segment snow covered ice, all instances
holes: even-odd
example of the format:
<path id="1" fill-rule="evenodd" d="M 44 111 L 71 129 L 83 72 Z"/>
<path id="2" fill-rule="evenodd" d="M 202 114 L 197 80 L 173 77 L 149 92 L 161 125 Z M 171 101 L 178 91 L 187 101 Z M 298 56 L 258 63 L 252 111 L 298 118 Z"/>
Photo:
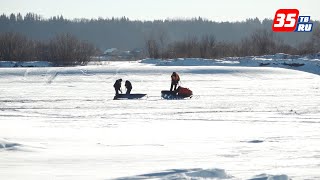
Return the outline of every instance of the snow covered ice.
<path id="1" fill-rule="evenodd" d="M 12 180 L 33 179 L 210 179 L 250 179 L 254 180 L 313 179 L 320 179 L 320 75 L 288 69 L 268 67 L 243 67 L 238 65 L 218 66 L 156 66 L 152 63 L 126 62 L 113 62 L 106 65 L 92 65 L 84 67 L 10 68 L 0 68 L 0 179 Z M 194 98 L 183 100 L 162 100 L 159 92 L 170 88 L 170 76 L 173 71 L 179 72 L 182 82 L 182 86 L 190 88 L 194 94 Z M 114 94 L 113 84 L 118 77 L 133 83 L 133 93 L 148 93 L 148 99 L 112 101 Z"/>

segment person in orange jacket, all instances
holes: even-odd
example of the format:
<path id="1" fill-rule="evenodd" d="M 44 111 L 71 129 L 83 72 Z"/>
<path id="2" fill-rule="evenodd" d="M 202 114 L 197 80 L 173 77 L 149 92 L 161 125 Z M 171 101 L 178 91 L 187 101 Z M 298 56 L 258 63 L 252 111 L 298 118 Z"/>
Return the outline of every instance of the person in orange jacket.
<path id="1" fill-rule="evenodd" d="M 170 91 L 175 90 L 173 91 L 176 91 L 178 83 L 179 83 L 180 79 L 179 75 L 175 72 L 173 72 L 171 76 L 171 84 Z M 173 88 L 174 86 L 174 89 Z"/>

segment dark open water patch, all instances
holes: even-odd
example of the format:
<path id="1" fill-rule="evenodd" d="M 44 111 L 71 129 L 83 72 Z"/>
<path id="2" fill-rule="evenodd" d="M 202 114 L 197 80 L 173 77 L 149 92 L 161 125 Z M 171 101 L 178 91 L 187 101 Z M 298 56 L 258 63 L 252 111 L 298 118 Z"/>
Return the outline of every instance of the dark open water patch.
<path id="1" fill-rule="evenodd" d="M 249 143 L 254 143 L 252 144 L 262 143 L 265 141 L 261 140 L 250 140 L 248 141 L 242 141 L 240 142 Z"/>

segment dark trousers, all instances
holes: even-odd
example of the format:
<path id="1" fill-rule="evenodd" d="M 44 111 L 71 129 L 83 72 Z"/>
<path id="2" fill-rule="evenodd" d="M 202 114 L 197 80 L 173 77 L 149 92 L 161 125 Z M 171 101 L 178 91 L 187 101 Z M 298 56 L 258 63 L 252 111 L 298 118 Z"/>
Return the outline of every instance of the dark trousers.
<path id="1" fill-rule="evenodd" d="M 118 95 L 119 95 L 119 93 L 120 89 L 116 89 L 115 87 L 115 94 Z"/>
<path id="2" fill-rule="evenodd" d="M 178 83 L 179 82 L 172 81 L 171 84 L 170 91 L 172 91 L 173 90 L 173 86 L 174 87 L 174 91 L 176 91 Z"/>
<path id="3" fill-rule="evenodd" d="M 126 94 L 130 94 L 131 93 L 131 89 L 127 89 Z"/>

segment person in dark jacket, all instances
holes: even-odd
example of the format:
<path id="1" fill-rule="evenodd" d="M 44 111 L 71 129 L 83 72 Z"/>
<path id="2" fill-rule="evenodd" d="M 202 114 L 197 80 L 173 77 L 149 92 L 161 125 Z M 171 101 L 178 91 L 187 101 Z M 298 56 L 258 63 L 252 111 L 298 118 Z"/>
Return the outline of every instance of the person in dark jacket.
<path id="1" fill-rule="evenodd" d="M 173 90 L 173 86 L 174 87 L 174 91 L 176 91 L 178 83 L 179 83 L 180 79 L 179 75 L 175 72 L 173 72 L 171 76 L 171 84 L 170 91 L 172 91 Z"/>
<path id="2" fill-rule="evenodd" d="M 126 90 L 127 88 L 126 94 L 130 94 L 130 93 L 132 89 L 132 85 L 130 81 L 126 80 L 125 84 Z"/>
<path id="3" fill-rule="evenodd" d="M 119 95 L 119 90 L 122 94 L 121 85 L 122 79 L 120 79 L 116 80 L 116 82 L 114 83 L 114 87 L 116 95 Z"/>

